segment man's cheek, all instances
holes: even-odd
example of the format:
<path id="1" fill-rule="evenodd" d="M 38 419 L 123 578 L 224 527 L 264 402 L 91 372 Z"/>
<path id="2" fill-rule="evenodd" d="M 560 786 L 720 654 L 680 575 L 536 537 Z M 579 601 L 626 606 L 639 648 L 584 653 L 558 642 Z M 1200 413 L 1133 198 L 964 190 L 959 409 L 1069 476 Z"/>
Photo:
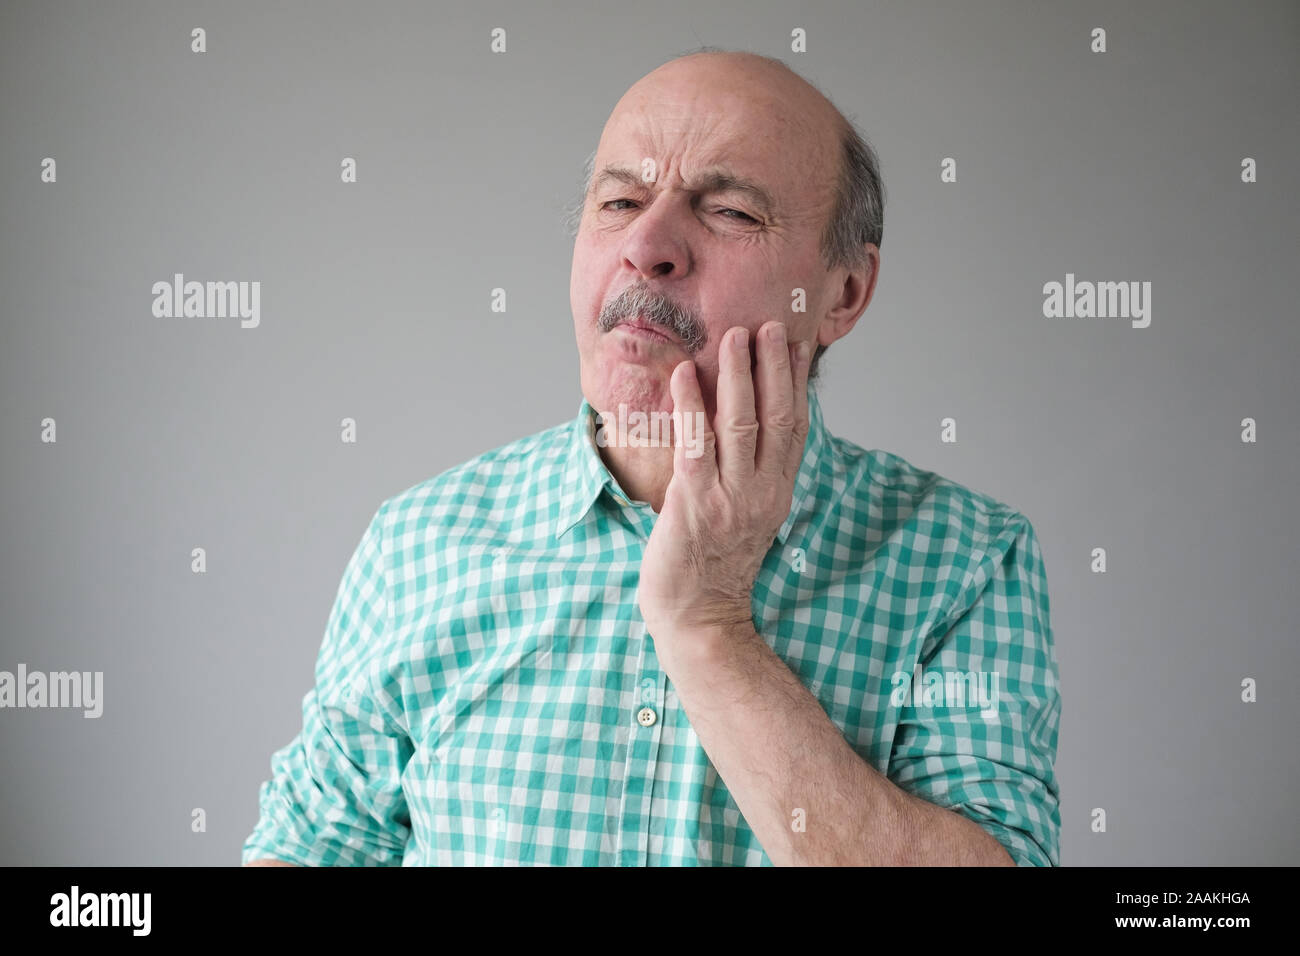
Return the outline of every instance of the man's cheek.
<path id="1" fill-rule="evenodd" d="M 719 351 L 721 340 L 725 334 L 724 331 L 711 340 L 707 348 L 703 350 L 694 357 L 702 379 L 707 380 L 711 388 L 715 385 L 720 376 L 720 364 Z"/>

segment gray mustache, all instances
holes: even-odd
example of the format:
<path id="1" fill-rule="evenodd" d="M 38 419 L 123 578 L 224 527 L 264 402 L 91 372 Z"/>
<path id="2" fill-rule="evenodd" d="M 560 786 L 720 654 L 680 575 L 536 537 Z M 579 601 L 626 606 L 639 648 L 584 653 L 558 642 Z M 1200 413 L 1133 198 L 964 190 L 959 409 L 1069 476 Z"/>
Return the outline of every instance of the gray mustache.
<path id="1" fill-rule="evenodd" d="M 651 291 L 641 283 L 627 288 L 603 308 L 598 320 L 598 328 L 603 332 L 608 332 L 626 320 L 640 315 L 649 323 L 669 330 L 680 340 L 685 351 L 693 355 L 702 349 L 708 341 L 707 331 L 690 310 L 681 308 L 665 296 Z"/>

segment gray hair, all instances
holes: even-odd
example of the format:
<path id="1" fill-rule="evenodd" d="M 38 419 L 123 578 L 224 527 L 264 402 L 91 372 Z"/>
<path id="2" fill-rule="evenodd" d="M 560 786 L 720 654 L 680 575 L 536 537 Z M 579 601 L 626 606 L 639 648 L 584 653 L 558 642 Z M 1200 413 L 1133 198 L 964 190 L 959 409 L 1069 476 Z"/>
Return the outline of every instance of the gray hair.
<path id="1" fill-rule="evenodd" d="M 841 160 L 833 207 L 819 244 L 823 261 L 828 270 L 843 267 L 856 270 L 866 264 L 869 258 L 864 245 L 871 244 L 879 248 L 882 242 L 885 193 L 877 154 L 851 121 L 831 103 L 841 121 L 840 136 Z M 596 151 L 592 150 L 585 162 L 582 175 L 582 192 L 578 199 L 566 208 L 563 221 L 571 237 L 576 237 L 594 174 Z M 718 47 L 704 46 L 670 58 L 709 53 L 745 52 L 799 75 L 780 59 L 741 51 L 729 51 Z M 818 377 L 820 361 L 828 346 L 818 345 L 813 355 L 809 374 L 811 379 Z M 829 96 L 805 78 L 801 78 L 831 102 Z"/>

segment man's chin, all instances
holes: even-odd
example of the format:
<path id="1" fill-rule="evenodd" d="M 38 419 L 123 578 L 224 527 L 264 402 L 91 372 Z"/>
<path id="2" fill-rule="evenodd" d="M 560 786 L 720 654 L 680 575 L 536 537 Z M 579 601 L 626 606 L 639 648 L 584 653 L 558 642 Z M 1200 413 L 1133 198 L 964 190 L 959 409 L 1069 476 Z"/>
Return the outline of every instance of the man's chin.
<path id="1" fill-rule="evenodd" d="M 598 374 L 594 394 L 588 394 L 588 402 L 599 411 L 614 413 L 623 404 L 628 410 L 643 411 L 671 411 L 673 407 L 670 385 L 672 368 L 653 368 L 638 364 L 616 362 L 607 364 Z"/>

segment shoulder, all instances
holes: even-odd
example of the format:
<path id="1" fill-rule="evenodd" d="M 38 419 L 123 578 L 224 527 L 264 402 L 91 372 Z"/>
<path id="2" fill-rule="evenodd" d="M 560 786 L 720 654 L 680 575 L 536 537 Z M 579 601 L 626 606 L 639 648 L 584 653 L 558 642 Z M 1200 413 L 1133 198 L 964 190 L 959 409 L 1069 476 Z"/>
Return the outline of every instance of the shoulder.
<path id="1" fill-rule="evenodd" d="M 976 606 L 987 608 L 970 627 L 981 629 L 993 621 L 1001 622 L 993 640 L 1006 648 L 1051 645 L 1050 605 L 1046 567 L 1036 534 L 1028 516 L 999 499 L 881 449 L 865 450 L 837 440 L 844 452 L 835 456 L 838 468 L 845 470 L 847 496 L 854 498 L 865 533 L 864 563 L 886 582 L 885 591 L 922 599 L 925 617 L 923 657 L 934 652 L 935 642 L 945 639 L 950 627 Z"/>
<path id="2" fill-rule="evenodd" d="M 836 450 L 834 481 L 839 492 L 852 501 L 856 511 L 876 526 L 881 539 L 903 541 L 910 550 L 943 551 L 952 562 L 973 573 L 975 565 L 1002 558 L 1021 536 L 1033 540 L 1033 530 L 1028 518 L 1006 502 L 933 471 L 918 466 L 899 455 L 879 449 L 868 450 L 839 437 L 831 439 Z"/>

